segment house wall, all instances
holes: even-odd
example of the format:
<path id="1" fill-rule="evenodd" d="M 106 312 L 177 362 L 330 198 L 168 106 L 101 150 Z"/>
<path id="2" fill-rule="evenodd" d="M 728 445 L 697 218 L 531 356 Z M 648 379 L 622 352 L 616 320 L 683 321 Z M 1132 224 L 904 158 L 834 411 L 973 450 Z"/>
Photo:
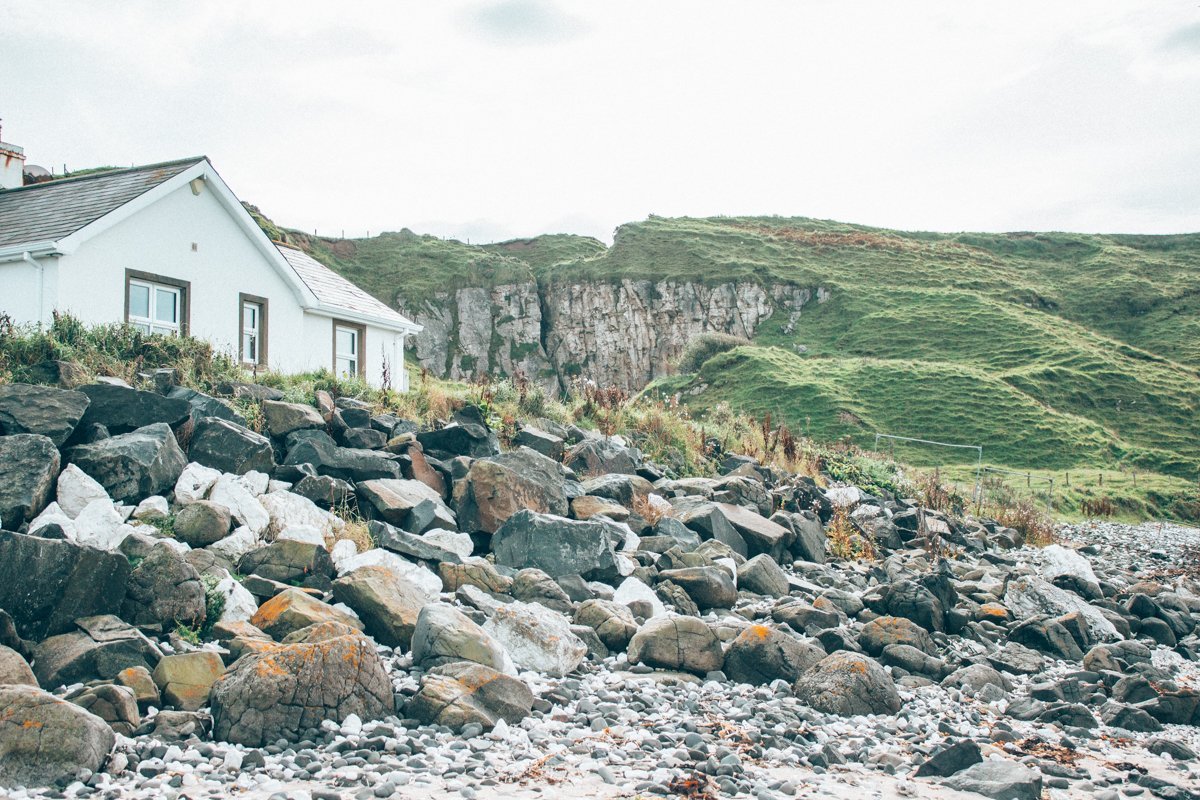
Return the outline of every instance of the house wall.
<path id="1" fill-rule="evenodd" d="M 404 368 L 403 336 L 399 333 L 367 324 L 366 329 L 366 343 L 363 351 L 366 361 L 366 379 L 372 386 L 384 386 L 383 375 L 384 360 L 390 365 L 390 380 L 391 388 L 402 391 L 408 388 L 407 372 Z M 332 347 L 334 318 L 309 313 L 305 319 L 304 338 L 314 352 L 323 352 L 324 361 L 312 367 L 333 369 L 333 354 Z"/>
<path id="2" fill-rule="evenodd" d="M 57 291 L 57 260 L 53 258 L 39 258 L 36 267 L 23 260 L 0 263 L 0 313 L 6 314 L 18 325 L 29 325 L 50 319 Z"/>

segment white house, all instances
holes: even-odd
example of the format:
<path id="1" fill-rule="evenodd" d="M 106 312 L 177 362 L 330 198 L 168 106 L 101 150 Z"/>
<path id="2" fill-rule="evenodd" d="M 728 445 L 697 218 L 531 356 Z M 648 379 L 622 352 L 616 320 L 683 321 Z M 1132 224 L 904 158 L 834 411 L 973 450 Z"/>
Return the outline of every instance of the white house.
<path id="1" fill-rule="evenodd" d="M 55 311 L 66 312 L 92 324 L 125 321 L 149 333 L 197 336 L 236 356 L 244 365 L 292 373 L 327 368 L 341 375 L 360 375 L 373 385 L 408 389 L 404 358 L 405 338 L 422 328 L 299 250 L 274 243 L 264 234 L 204 156 L 22 186 L 12 181 L 13 170 L 0 171 L 0 311 L 19 323 L 47 324 Z M 10 152 L 21 159 L 20 149 L 0 143 L 0 164 Z"/>

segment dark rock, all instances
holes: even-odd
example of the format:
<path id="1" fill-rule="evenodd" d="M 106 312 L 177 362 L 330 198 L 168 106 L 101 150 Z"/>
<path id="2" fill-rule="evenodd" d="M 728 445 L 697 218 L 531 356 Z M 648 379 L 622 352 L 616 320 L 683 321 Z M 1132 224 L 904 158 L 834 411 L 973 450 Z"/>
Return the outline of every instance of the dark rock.
<path id="1" fill-rule="evenodd" d="M 195 568 L 173 546 L 161 542 L 153 548 L 150 553 L 131 573 L 128 580 L 126 595 L 121 611 L 121 617 L 134 625 L 172 629 L 177 624 L 197 626 L 205 621 L 206 609 L 205 588 Z"/>
<path id="2" fill-rule="evenodd" d="M 356 494 L 354 486 L 346 481 L 328 476 L 321 476 L 305 475 L 296 482 L 292 488 L 292 492 L 310 500 L 320 507 L 328 510 L 349 507 L 356 502 Z"/>
<path id="3" fill-rule="evenodd" d="M 730 680 L 742 683 L 764 685 L 778 679 L 793 683 L 808 669 L 826 657 L 825 651 L 815 644 L 801 640 L 786 632 L 765 625 L 755 624 L 747 627 L 730 643 L 725 656 L 724 671 Z"/>
<path id="4" fill-rule="evenodd" d="M 303 430 L 319 430 L 325 427 L 326 422 L 317 410 L 310 405 L 267 400 L 261 404 L 266 429 L 272 438 L 285 439 L 290 433 Z"/>
<path id="5" fill-rule="evenodd" d="M 914 773 L 915 777 L 947 777 L 982 761 L 981 751 L 977 743 L 969 739 L 961 739 L 936 752 L 920 765 Z"/>
<path id="6" fill-rule="evenodd" d="M 904 644 L 892 644 L 885 647 L 879 657 L 881 662 L 887 666 L 898 667 L 908 672 L 923 676 L 939 681 L 946 676 L 949 671 L 945 661 L 925 653 L 913 646 Z"/>
<path id="7" fill-rule="evenodd" d="M 114 436 L 156 424 L 165 424 L 174 429 L 189 418 L 191 411 L 189 403 L 182 399 L 165 397 L 157 393 L 137 390 L 126 386 L 103 383 L 97 383 L 80 387 L 79 391 L 86 395 L 90 402 L 80 422 L 81 427 L 93 424 L 101 424 Z"/>
<path id="8" fill-rule="evenodd" d="M 1094 729 L 1100 725 L 1094 716 L 1085 706 L 1075 703 L 1062 703 L 1053 705 L 1038 715 L 1037 721 L 1046 724 L 1055 724 L 1062 728 Z"/>
<path id="9" fill-rule="evenodd" d="M 351 483 L 386 478 L 398 479 L 402 477 L 402 468 L 394 456 L 377 451 L 338 447 L 328 435 L 320 431 L 298 431 L 288 438 L 288 449 L 284 465 L 312 464 L 318 474 L 341 479 Z"/>
<path id="10" fill-rule="evenodd" d="M 250 471 L 257 471 L 270 474 L 275 466 L 274 451 L 268 439 L 235 422 L 215 417 L 203 417 L 196 422 L 189 447 L 189 456 L 191 460 L 226 473 L 244 474 Z"/>
<path id="11" fill-rule="evenodd" d="M 61 447 L 69 439 L 85 413 L 90 401 L 84 393 L 28 384 L 0 384 L 0 436 L 10 436 L 16 434 L 37 434 L 49 438 L 56 447 Z"/>
<path id="12" fill-rule="evenodd" d="M 571 447 L 564 456 L 564 462 L 568 468 L 581 476 L 594 476 L 615 473 L 636 475 L 642 461 L 642 454 L 636 448 L 626 448 L 607 438 L 589 438 Z"/>
<path id="13" fill-rule="evenodd" d="M 226 420 L 240 426 L 246 426 L 246 419 L 228 403 L 187 387 L 176 386 L 165 393 L 168 398 L 185 400 L 190 408 L 190 415 L 194 425 L 202 419 L 208 417 Z"/>
<path id="14" fill-rule="evenodd" d="M 92 444 L 75 446 L 68 451 L 69 460 L 102 485 L 114 501 L 135 505 L 147 496 L 164 494 L 172 489 L 186 465 L 187 461 L 170 427 L 164 423 L 157 423 Z"/>
<path id="15" fill-rule="evenodd" d="M 75 705 L 35 687 L 10 685 L 0 685 L 0 773 L 0 789 L 19 786 L 40 787 L 73 777 L 82 771 L 95 772 L 102 767 L 115 743 L 114 732 L 104 720 Z"/>
<path id="16" fill-rule="evenodd" d="M 53 441 L 39 434 L 15 434 L 0 437 L 0 525 L 17 529 L 38 515 L 48 503 L 60 469 L 60 455 Z"/>
<path id="17" fill-rule="evenodd" d="M 994 800 L 1040 800 L 1042 793 L 1042 777 L 1040 772 L 1013 761 L 988 760 L 977 763 L 951 776 L 945 781 L 945 785 L 961 791 L 978 793 Z"/>
<path id="18" fill-rule="evenodd" d="M 564 454 L 564 440 L 560 437 L 536 428 L 524 426 L 513 439 L 513 445 L 528 447 L 555 461 L 561 462 Z"/>
<path id="19" fill-rule="evenodd" d="M 660 579 L 671 581 L 684 589 L 700 609 L 719 608 L 731 608 L 737 600 L 738 594 L 732 578 L 727 571 L 719 567 L 689 567 L 678 569 L 665 570 L 659 573 Z"/>
<path id="20" fill-rule="evenodd" d="M 453 504 L 458 515 L 459 529 L 468 532 L 481 531 L 494 534 L 513 514 L 523 510 L 563 517 L 570 511 L 566 489 L 566 478 L 561 465 L 532 450 L 523 448 L 497 456 L 474 461 L 465 477 L 455 483 Z"/>
<path id="21" fill-rule="evenodd" d="M 771 556 L 763 553 L 750 559 L 738 567 L 738 586 L 748 591 L 772 597 L 778 597 L 787 596 L 790 590 L 786 574 Z"/>
<path id="22" fill-rule="evenodd" d="M 491 539 L 497 564 L 516 568 L 535 567 L 554 577 L 577 574 L 593 580 L 615 579 L 619 575 L 612 540 L 621 534 L 615 524 L 601 519 L 578 521 L 522 509 L 509 517 Z"/>
<path id="23" fill-rule="evenodd" d="M 456 516 L 443 502 L 439 494 L 421 481 L 401 479 L 381 479 L 360 482 L 357 486 L 357 493 L 361 500 L 369 504 L 381 520 L 414 533 L 422 533 L 432 529 L 457 530 Z"/>
<path id="24" fill-rule="evenodd" d="M 1121 728 L 1134 732 L 1157 732 L 1163 727 L 1156 719 L 1143 709 L 1115 702 L 1110 702 L 1101 709 L 1101 715 L 1105 724 L 1112 727 Z"/>
<path id="25" fill-rule="evenodd" d="M 135 668 L 153 669 L 162 655 L 157 646 L 136 629 L 111 614 L 77 619 L 77 627 L 72 631 L 47 638 L 34 648 L 34 670 L 40 685 L 49 689 L 98 679 L 112 680 L 125 670 Z"/>
<path id="26" fill-rule="evenodd" d="M 698 501 L 694 498 L 685 498 L 674 503 L 677 509 L 676 516 L 682 523 L 699 534 L 702 540 L 716 540 L 727 545 L 737 554 L 744 557 L 750 554 L 745 540 L 729 521 L 717 504 L 707 501 Z"/>
<path id="27" fill-rule="evenodd" d="M 1028 620 L 1017 624 L 1009 633 L 1010 640 L 1065 660 L 1080 661 L 1084 654 L 1066 628 L 1059 624 L 1045 618 Z"/>
<path id="28" fill-rule="evenodd" d="M 499 443 L 494 433 L 478 420 L 469 420 L 464 418 L 462 422 L 455 423 L 436 431 L 428 431 L 417 434 L 417 439 L 425 452 L 439 458 L 452 458 L 458 456 L 466 456 L 474 458 L 484 458 L 500 454 Z"/>
<path id="29" fill-rule="evenodd" d="M 189 504 L 180 509 L 175 518 L 174 529 L 175 537 L 194 548 L 202 548 L 221 540 L 230 532 L 232 519 L 230 511 L 226 506 L 206 500 L 200 500 Z"/>
<path id="30" fill-rule="evenodd" d="M 291 540 L 281 540 L 245 554 L 238 562 L 238 571 L 244 575 L 257 575 L 272 581 L 287 584 L 295 582 L 304 587 L 327 591 L 331 586 L 334 568 L 328 552 L 323 546 Z"/>

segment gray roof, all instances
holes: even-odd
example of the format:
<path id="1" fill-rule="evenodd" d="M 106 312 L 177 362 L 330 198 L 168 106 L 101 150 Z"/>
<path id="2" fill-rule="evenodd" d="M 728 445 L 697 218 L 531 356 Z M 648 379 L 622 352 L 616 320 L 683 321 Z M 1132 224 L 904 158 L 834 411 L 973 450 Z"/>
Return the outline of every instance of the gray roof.
<path id="1" fill-rule="evenodd" d="M 412 325 L 412 322 L 382 302 L 323 265 L 304 252 L 287 246 L 277 245 L 278 249 L 304 283 L 323 304 L 351 312 L 367 315 L 404 325 Z"/>
<path id="2" fill-rule="evenodd" d="M 133 168 L 108 171 L 36 184 L 0 191 L 0 246 L 61 240 L 203 160 L 204 156 L 187 159 Z"/>

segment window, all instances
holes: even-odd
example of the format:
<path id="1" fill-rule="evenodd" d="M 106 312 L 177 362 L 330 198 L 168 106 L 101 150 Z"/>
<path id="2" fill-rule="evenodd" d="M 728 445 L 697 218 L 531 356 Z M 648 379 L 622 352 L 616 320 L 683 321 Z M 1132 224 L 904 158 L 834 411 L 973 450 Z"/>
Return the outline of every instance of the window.
<path id="1" fill-rule="evenodd" d="M 365 373 L 365 364 L 361 356 L 365 346 L 365 326 L 335 320 L 333 326 L 333 366 L 335 375 L 339 377 L 362 377 Z"/>
<path id="2" fill-rule="evenodd" d="M 126 321 L 144 333 L 167 335 L 186 335 L 188 331 L 188 295 L 190 291 L 190 283 L 161 276 L 126 269 Z"/>
<path id="3" fill-rule="evenodd" d="M 239 358 L 243 364 L 262 366 L 267 365 L 268 321 L 268 302 L 266 298 L 240 293 L 239 298 L 240 321 Z"/>

